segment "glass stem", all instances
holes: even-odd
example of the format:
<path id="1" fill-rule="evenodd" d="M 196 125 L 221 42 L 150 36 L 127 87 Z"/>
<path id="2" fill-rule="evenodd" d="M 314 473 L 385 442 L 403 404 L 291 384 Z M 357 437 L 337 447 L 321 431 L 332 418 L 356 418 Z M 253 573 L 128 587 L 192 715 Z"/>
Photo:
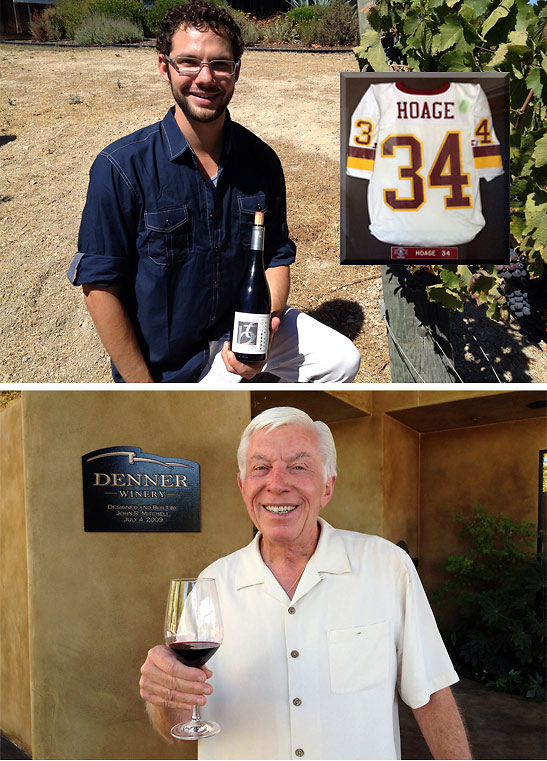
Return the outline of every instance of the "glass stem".
<path id="1" fill-rule="evenodd" d="M 201 719 L 199 711 L 199 707 L 198 705 L 194 705 L 192 713 L 192 718 L 190 724 L 190 726 L 200 726 L 202 722 Z"/>

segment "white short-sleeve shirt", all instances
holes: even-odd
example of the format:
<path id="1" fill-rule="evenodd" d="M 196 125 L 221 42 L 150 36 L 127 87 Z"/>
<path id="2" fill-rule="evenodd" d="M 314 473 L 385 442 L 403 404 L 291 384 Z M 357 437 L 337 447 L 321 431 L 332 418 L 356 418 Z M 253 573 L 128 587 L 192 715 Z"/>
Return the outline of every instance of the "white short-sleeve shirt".
<path id="1" fill-rule="evenodd" d="M 214 690 L 201 714 L 221 723 L 221 734 L 199 742 L 199 759 L 400 759 L 397 693 L 412 709 L 426 704 L 433 692 L 459 681 L 441 638 L 424 591 L 411 559 L 402 549 L 379 537 L 335 529 L 320 518 L 321 533 L 316 551 L 307 564 L 291 601 L 261 558 L 258 534 L 248 546 L 211 564 L 201 575 L 216 578 L 224 625 L 224 641 L 208 665 L 214 673 L 211 680 Z"/>

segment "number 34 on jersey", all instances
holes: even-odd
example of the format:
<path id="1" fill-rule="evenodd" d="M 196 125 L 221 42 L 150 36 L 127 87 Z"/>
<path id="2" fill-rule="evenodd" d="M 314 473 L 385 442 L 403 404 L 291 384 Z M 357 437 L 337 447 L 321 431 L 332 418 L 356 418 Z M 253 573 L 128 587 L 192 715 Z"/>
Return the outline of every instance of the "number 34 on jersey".
<path id="1" fill-rule="evenodd" d="M 480 85 L 465 83 L 446 83 L 434 91 L 411 90 L 399 82 L 370 85 L 353 115 L 347 157 L 347 175 L 370 180 L 367 198 L 371 233 L 381 241 L 397 245 L 442 246 L 463 244 L 471 241 L 485 225 L 481 207 L 479 179 L 490 180 L 503 173 L 500 146 L 494 131 L 488 102 Z"/>

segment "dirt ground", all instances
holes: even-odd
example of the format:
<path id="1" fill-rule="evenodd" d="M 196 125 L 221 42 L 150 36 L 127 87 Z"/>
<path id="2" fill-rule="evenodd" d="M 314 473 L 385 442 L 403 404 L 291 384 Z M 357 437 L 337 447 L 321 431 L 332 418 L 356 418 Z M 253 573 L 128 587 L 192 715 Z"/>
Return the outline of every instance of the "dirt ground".
<path id="1" fill-rule="evenodd" d="M 97 153 L 111 141 L 162 118 L 172 102 L 169 90 L 158 75 L 154 48 L 81 49 L 72 47 L 0 44 L 0 344 L 0 382 L 99 383 L 111 381 L 108 360 L 85 308 L 80 289 L 70 285 L 65 273 L 77 247 L 78 228 L 86 193 L 89 167 Z M 248 52 L 244 54 L 242 72 L 231 107 L 232 117 L 257 133 L 277 150 L 283 163 L 287 180 L 289 226 L 299 252 L 293 269 L 290 303 L 338 329 L 354 341 L 364 358 L 356 382 L 391 383 L 386 327 L 380 316 L 381 274 L 379 266 L 339 266 L 339 73 L 358 70 L 353 53 Z M 471 305 L 464 315 L 451 316 L 456 366 L 464 382 L 547 382 L 547 344 L 523 337 L 516 323 L 501 327 L 485 319 L 482 311 Z"/>

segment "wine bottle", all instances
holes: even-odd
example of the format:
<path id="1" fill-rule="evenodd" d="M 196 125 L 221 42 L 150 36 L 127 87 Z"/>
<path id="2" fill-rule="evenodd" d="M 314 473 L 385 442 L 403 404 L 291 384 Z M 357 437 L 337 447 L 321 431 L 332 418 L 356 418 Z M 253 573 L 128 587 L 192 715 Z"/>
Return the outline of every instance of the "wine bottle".
<path id="1" fill-rule="evenodd" d="M 264 270 L 264 237 L 265 233 L 263 212 L 256 212 L 252 229 L 249 266 L 241 287 L 235 313 L 232 334 L 232 349 L 238 361 L 245 363 L 262 362 L 267 358 L 269 345 L 271 300 L 270 293 Z"/>

